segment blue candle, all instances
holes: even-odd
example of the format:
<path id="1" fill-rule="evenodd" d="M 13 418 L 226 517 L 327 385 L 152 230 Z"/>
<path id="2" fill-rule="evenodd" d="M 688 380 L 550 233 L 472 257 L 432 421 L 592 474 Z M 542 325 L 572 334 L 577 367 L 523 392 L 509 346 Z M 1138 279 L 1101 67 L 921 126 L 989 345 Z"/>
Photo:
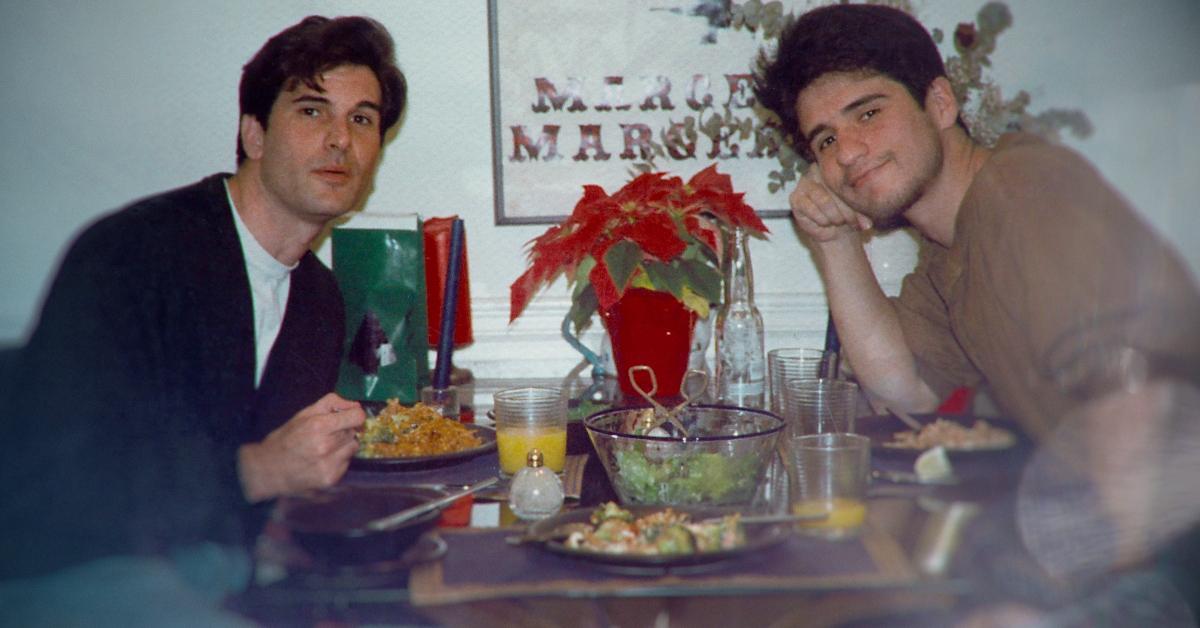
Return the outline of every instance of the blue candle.
<path id="1" fill-rule="evenodd" d="M 446 281 L 443 295 L 441 323 L 433 385 L 434 389 L 444 389 L 449 386 L 454 334 L 454 324 L 456 317 L 456 300 L 461 271 L 461 260 L 463 245 L 463 219 L 455 219 L 452 224 Z"/>
<path id="2" fill-rule="evenodd" d="M 839 370 L 840 346 L 840 340 L 831 311 L 828 317 L 825 341 L 824 354 L 818 367 L 818 378 L 838 379 Z"/>

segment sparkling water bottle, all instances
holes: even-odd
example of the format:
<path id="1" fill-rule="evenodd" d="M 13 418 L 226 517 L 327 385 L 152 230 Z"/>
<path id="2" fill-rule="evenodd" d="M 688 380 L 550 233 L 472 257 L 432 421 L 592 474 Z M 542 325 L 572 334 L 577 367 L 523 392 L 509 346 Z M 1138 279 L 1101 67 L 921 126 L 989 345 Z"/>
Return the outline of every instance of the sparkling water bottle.
<path id="1" fill-rule="evenodd" d="M 762 318 L 753 300 L 753 279 L 746 232 L 739 227 L 726 237 L 724 268 L 724 299 L 715 323 L 717 399 L 719 403 L 752 408 L 763 408 L 765 400 L 765 377 L 764 330 Z"/>

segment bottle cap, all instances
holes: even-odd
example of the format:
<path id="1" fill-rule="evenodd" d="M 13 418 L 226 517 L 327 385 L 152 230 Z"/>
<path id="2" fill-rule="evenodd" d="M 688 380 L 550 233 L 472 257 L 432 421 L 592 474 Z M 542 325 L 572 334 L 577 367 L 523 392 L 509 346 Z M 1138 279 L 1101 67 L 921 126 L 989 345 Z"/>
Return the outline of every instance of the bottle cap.
<path id="1" fill-rule="evenodd" d="M 544 464 L 544 457 L 541 451 L 535 448 L 527 452 L 527 466 L 535 468 L 542 467 Z"/>

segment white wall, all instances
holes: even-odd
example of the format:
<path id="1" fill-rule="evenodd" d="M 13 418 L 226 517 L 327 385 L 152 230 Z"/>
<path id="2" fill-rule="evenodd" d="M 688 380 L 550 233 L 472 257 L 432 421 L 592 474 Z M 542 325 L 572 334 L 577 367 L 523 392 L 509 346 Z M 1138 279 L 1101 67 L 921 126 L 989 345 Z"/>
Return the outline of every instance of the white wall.
<path id="1" fill-rule="evenodd" d="M 20 341 L 31 329 L 36 311 L 58 259 L 73 235 L 92 219 L 135 198 L 197 180 L 213 171 L 233 169 L 239 68 L 269 36 L 309 14 L 370 14 L 391 29 L 412 93 L 399 136 L 387 147 L 369 206 L 432 216 L 456 213 L 467 220 L 476 343 L 458 352 L 456 362 L 473 369 L 478 377 L 558 376 L 578 360 L 556 333 L 567 306 L 565 283 L 551 287 L 514 326 L 507 325 L 508 285 L 524 269 L 523 245 L 545 227 L 493 226 L 487 25 L 485 0 L 387 0 L 255 2 L 220 0 L 177 2 L 49 0 L 0 4 L 0 138 L 0 344 Z M 1070 143 L 1080 149 L 1185 252 L 1193 269 L 1200 268 L 1200 224 L 1195 199 L 1200 198 L 1200 6 L 1192 0 L 1154 0 L 1134 8 L 1120 0 L 1009 0 L 1016 24 L 1001 40 L 993 71 L 1007 91 L 1026 89 L 1034 96 L 1033 110 L 1054 106 L 1084 109 L 1098 128 L 1091 140 Z M 768 327 L 768 346 L 821 344 L 825 302 L 811 261 L 787 220 L 771 220 L 772 240 L 752 247 L 759 303 Z M 900 233 L 872 243 L 872 257 L 890 293 L 913 262 L 913 242 Z M 973 18 L 983 1 L 915 1 L 922 19 L 951 33 L 957 22 Z"/>

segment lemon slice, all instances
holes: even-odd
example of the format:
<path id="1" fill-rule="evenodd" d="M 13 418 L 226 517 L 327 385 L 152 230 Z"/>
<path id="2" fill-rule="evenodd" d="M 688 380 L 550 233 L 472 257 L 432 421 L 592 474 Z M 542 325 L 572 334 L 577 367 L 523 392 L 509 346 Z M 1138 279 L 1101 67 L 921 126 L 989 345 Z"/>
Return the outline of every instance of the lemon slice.
<path id="1" fill-rule="evenodd" d="M 943 446 L 935 446 L 920 454 L 915 462 L 915 472 L 919 481 L 924 482 L 942 480 L 953 477 L 953 470 L 949 459 Z"/>

